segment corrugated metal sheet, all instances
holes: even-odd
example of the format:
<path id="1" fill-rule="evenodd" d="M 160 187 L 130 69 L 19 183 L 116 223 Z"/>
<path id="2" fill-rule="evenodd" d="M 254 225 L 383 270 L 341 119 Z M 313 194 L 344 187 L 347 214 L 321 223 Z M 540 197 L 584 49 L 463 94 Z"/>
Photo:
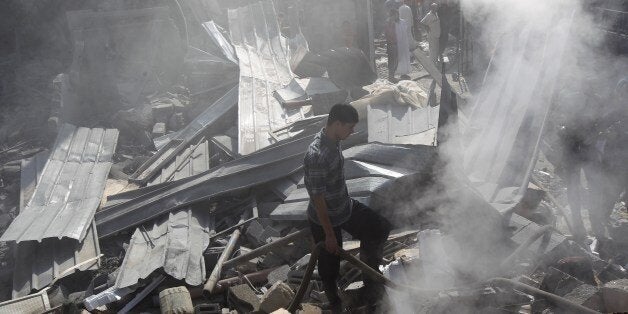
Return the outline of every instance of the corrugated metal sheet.
<path id="1" fill-rule="evenodd" d="M 245 155 L 252 153 L 277 141 L 270 134 L 271 130 L 277 129 L 310 115 L 309 107 L 302 107 L 290 110 L 283 107 L 275 98 L 272 93 L 288 84 L 293 77 L 288 65 L 287 52 L 285 41 L 280 34 L 275 10 L 271 1 L 266 0 L 228 11 L 230 33 L 232 42 L 239 60 L 240 74 L 238 108 L 239 135 L 238 140 L 240 154 Z"/>
<path id="2" fill-rule="evenodd" d="M 66 124 L 60 130 L 50 156 L 43 171 L 41 180 L 36 186 L 33 196 L 24 210 L 14 220 L 0 239 L 2 241 L 14 241 L 18 242 L 30 240 L 37 241 L 47 238 L 58 238 L 67 237 L 81 241 L 86 234 L 96 210 L 100 203 L 105 183 L 111 164 L 111 159 L 117 143 L 118 131 L 114 129 L 100 129 L 78 128 L 72 125 Z"/>
<path id="3" fill-rule="evenodd" d="M 438 124 L 438 118 L 439 106 L 434 107 L 428 106 L 422 108 L 418 108 L 410 106 L 404 106 L 393 104 L 373 104 L 368 106 L 367 112 L 368 130 L 369 142 L 378 142 L 396 144 L 419 144 L 432 145 L 435 141 L 435 132 L 431 132 L 432 138 L 428 136 L 420 136 L 431 129 L 435 129 Z"/>
<path id="4" fill-rule="evenodd" d="M 96 214 L 96 219 L 99 236 L 105 237 L 120 231 L 147 221 L 160 215 L 213 196 L 282 178 L 295 172 L 302 166 L 303 154 L 314 136 L 310 136 L 299 139 L 293 140 L 227 163 L 208 172 L 176 182 L 157 185 L 156 188 L 150 187 L 133 192 L 135 197 L 125 202 L 104 208 Z"/>
<path id="5" fill-rule="evenodd" d="M 164 145 L 131 176 L 130 180 L 144 184 L 148 182 L 162 170 L 167 164 L 178 156 L 184 149 L 188 148 L 191 142 L 198 137 L 210 127 L 223 119 L 235 106 L 238 98 L 238 86 L 235 86 L 183 129 L 168 139 L 168 143 Z"/>
<path id="6" fill-rule="evenodd" d="M 184 150 L 172 161 L 163 168 L 160 174 L 151 180 L 148 185 L 153 185 L 164 182 L 180 180 L 209 170 L 210 160 L 209 145 L 207 140 L 200 141 L 200 143 L 190 146 Z"/>
<path id="7" fill-rule="evenodd" d="M 49 238 L 45 239 L 41 242 L 30 241 L 26 241 L 18 243 L 16 249 L 16 263 L 13 275 L 13 298 L 24 296 L 30 294 L 32 290 L 40 290 L 52 283 L 53 280 L 69 275 L 77 271 L 96 269 L 100 266 L 100 261 L 97 257 L 100 253 L 98 238 L 95 231 L 95 225 L 93 222 L 88 229 L 86 237 L 80 242 L 73 239 L 63 238 L 65 239 Z M 67 270 L 75 269 L 71 271 Z"/>
<path id="8" fill-rule="evenodd" d="M 132 237 L 124 259 L 117 277 L 115 287 L 121 288 L 130 286 L 147 277 L 157 269 L 162 268 L 169 275 L 177 279 L 185 279 L 186 283 L 194 286 L 199 285 L 204 281 L 206 273 L 203 252 L 209 243 L 209 233 L 212 228 L 208 209 L 187 207 L 183 209 L 174 211 L 136 229 Z M 161 174 L 154 183 L 165 182 L 183 179 L 209 170 L 209 150 L 207 141 L 203 140 L 198 144 L 187 148 L 173 161 L 163 169 Z"/>
<path id="9" fill-rule="evenodd" d="M 163 268 L 166 273 L 177 279 L 185 279 L 186 283 L 193 286 L 201 285 L 204 281 L 206 273 L 203 252 L 209 243 L 209 230 L 210 222 L 208 209 L 200 208 L 193 210 L 189 208 L 172 212 L 164 217 L 157 219 L 151 224 L 136 229 L 132 237 L 115 284 L 116 288 L 128 287 L 147 277 L 157 269 Z"/>
<path id="10" fill-rule="evenodd" d="M 42 291 L 38 293 L 15 299 L 10 300 L 0 303 L 0 313 L 15 314 L 30 314 L 43 313 L 51 309 L 49 299 L 46 291 Z"/>
<path id="11" fill-rule="evenodd" d="M 30 158 L 25 159 L 21 161 L 21 166 L 20 181 L 21 185 L 20 194 L 20 211 L 24 210 L 28 202 L 31 198 L 41 175 L 43 172 L 44 167 L 50 155 L 48 149 L 37 154 Z"/>
<path id="12" fill-rule="evenodd" d="M 15 266 L 13 272 L 13 289 L 12 294 L 13 298 L 29 295 L 34 290 L 39 290 L 49 285 L 53 279 L 62 277 L 73 273 L 73 271 L 65 272 L 79 264 L 76 270 L 80 271 L 99 268 L 99 259 L 84 264 L 80 264 L 93 259 L 100 254 L 98 240 L 95 234 L 95 226 L 93 222 L 82 242 L 72 239 L 59 239 L 55 238 L 45 239 L 41 242 L 27 241 L 18 243 L 16 247 L 16 254 L 18 262 Z M 22 161 L 21 172 L 21 199 L 27 200 L 22 203 L 27 203 L 41 178 L 43 170 L 49 155 L 49 151 L 44 151 L 30 158 Z"/>

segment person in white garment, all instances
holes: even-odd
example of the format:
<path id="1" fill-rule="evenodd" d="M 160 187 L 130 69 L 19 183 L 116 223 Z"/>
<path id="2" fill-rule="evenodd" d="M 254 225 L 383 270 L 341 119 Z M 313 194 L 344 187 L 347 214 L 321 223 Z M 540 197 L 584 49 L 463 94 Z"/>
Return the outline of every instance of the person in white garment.
<path id="1" fill-rule="evenodd" d="M 400 19 L 404 21 L 407 25 L 408 31 L 408 38 L 410 50 L 414 50 L 417 46 L 417 45 L 412 34 L 412 30 L 414 26 L 414 20 L 412 10 L 409 5 L 408 5 L 410 1 L 409 0 L 405 0 L 403 5 L 399 7 L 399 15 Z"/>
<path id="2" fill-rule="evenodd" d="M 394 75 L 399 75 L 401 80 L 407 80 L 411 78 L 408 75 L 410 71 L 411 67 L 410 62 L 410 44 L 411 36 L 409 32 L 409 27 L 406 21 L 399 19 L 395 26 L 395 31 L 397 42 L 397 55 L 398 53 L 397 67 Z"/>
<path id="3" fill-rule="evenodd" d="M 421 21 L 420 23 L 426 25 L 428 30 L 429 56 L 433 63 L 437 64 L 439 57 L 439 40 L 441 31 L 440 26 L 440 20 L 437 13 L 438 7 L 437 3 L 431 3 L 430 10 Z"/>

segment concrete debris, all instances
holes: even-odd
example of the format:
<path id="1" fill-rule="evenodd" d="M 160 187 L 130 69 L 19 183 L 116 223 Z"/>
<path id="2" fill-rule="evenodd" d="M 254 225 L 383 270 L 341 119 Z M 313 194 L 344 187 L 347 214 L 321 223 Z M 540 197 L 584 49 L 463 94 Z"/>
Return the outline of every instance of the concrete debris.
<path id="1" fill-rule="evenodd" d="M 260 301 L 258 297 L 248 284 L 242 284 L 241 285 L 233 286 L 228 289 L 228 302 L 231 308 L 233 308 L 242 313 L 247 313 L 259 310 L 260 305 Z"/>
<path id="2" fill-rule="evenodd" d="M 295 293 L 287 284 L 281 281 L 279 281 L 274 283 L 262 297 L 261 299 L 260 310 L 261 310 L 267 313 L 271 313 L 281 308 L 287 308 L 294 297 Z"/>
<path id="3" fill-rule="evenodd" d="M 605 283 L 603 287 L 600 288 L 600 293 L 604 304 L 604 308 L 606 312 L 624 312 L 628 311 L 628 279 L 621 279 L 612 281 Z"/>
<path id="4" fill-rule="evenodd" d="M 5 31 L 0 35 L 0 124 L 0 313 L 80 312 L 251 313 L 325 313 L 332 309 L 316 265 L 308 214 L 310 199 L 302 159 L 316 135 L 326 126 L 331 106 L 349 102 L 360 118 L 349 137 L 341 143 L 346 194 L 387 218 L 395 228 L 383 246 L 383 265 L 370 271 L 359 262 L 366 245 L 341 232 L 342 251 L 337 283 L 343 305 L 355 312 L 402 313 L 548 312 L 628 312 L 628 219 L 625 172 L 625 70 L 619 61 L 606 65 L 611 54 L 572 55 L 579 36 L 568 28 L 596 22 L 596 45 L 611 49 L 622 46 L 616 37 L 628 38 L 624 23 L 601 23 L 612 16 L 619 20 L 628 13 L 614 0 L 595 1 L 575 11 L 546 12 L 539 20 L 518 18 L 516 27 L 500 29 L 499 37 L 484 28 L 494 13 L 479 18 L 453 0 L 439 4 L 442 51 L 430 51 L 422 25 L 407 21 L 412 44 L 409 72 L 399 78 L 387 76 L 396 59 L 384 37 L 390 8 L 408 12 L 399 1 L 277 1 L 187 0 L 160 7 L 150 1 L 105 1 L 96 5 L 75 1 L 53 6 L 16 1 L 0 14 Z M 426 15 L 428 7 L 409 1 L 411 14 Z M 588 222 L 580 222 L 579 208 L 589 209 Z M 387 287 L 371 286 L 374 279 Z"/>
<path id="5" fill-rule="evenodd" d="M 164 136 L 166 133 L 166 123 L 162 122 L 157 122 L 159 123 L 155 123 L 153 127 L 152 134 L 153 138 Z"/>
<path id="6" fill-rule="evenodd" d="M 162 290 L 159 294 L 160 306 L 162 314 L 191 314 L 195 313 L 195 309 L 192 303 L 189 291 L 183 286 L 175 287 Z"/>
<path id="7" fill-rule="evenodd" d="M 335 104 L 344 102 L 347 98 L 348 92 L 337 87 L 330 79 L 322 77 L 310 77 L 312 78 L 294 79 L 285 87 L 274 91 L 273 95 L 280 101 L 283 106 L 290 108 L 312 105 L 312 109 L 315 115 L 319 115 L 327 113 L 331 107 Z"/>
<path id="8" fill-rule="evenodd" d="M 568 300 L 575 303 L 600 312 L 605 312 L 604 308 L 604 304 L 597 288 L 588 284 L 580 285 L 564 296 Z"/>

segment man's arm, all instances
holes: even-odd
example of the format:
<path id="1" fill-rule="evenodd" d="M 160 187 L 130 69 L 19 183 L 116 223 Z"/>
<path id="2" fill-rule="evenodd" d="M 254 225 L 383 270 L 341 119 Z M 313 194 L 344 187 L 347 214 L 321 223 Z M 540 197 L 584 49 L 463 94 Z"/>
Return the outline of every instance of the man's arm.
<path id="1" fill-rule="evenodd" d="M 307 167 L 305 178 L 308 187 L 308 191 L 312 200 L 318 220 L 325 233 L 325 245 L 328 252 L 333 253 L 338 253 L 339 249 L 336 240 L 335 234 L 329 218 L 327 205 L 325 200 L 326 184 L 329 166 L 323 158 L 315 157 L 310 158 L 306 158 L 305 163 Z"/>
<path id="2" fill-rule="evenodd" d="M 335 254 L 339 253 L 339 248 L 335 234 L 328 215 L 327 207 L 325 199 L 323 193 L 311 196 L 312 198 L 317 216 L 320 223 L 325 233 L 325 246 L 328 252 Z"/>

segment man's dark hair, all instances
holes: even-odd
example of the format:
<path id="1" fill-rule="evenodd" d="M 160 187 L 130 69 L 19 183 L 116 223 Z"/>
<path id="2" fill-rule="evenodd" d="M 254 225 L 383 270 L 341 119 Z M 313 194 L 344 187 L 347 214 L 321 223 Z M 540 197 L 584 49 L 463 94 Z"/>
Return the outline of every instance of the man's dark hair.
<path id="1" fill-rule="evenodd" d="M 358 114 L 356 109 L 350 105 L 346 104 L 337 104 L 331 107 L 328 117 L 327 122 L 328 126 L 329 125 L 336 121 L 340 121 L 342 123 L 358 123 Z"/>

